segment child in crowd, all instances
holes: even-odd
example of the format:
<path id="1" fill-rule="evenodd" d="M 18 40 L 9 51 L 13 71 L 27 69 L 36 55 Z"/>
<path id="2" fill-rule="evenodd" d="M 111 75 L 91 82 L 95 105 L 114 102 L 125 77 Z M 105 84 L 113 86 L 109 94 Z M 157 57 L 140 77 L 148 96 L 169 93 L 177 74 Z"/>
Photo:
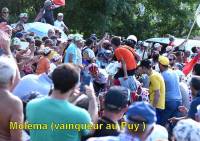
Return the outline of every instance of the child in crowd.
<path id="1" fill-rule="evenodd" d="M 44 73 L 48 73 L 50 68 L 50 59 L 49 61 L 48 57 L 51 52 L 51 49 L 49 47 L 45 47 L 41 52 L 42 52 L 42 55 L 40 59 L 39 60 L 36 71 L 36 75 L 37 73 L 38 75 Z"/>

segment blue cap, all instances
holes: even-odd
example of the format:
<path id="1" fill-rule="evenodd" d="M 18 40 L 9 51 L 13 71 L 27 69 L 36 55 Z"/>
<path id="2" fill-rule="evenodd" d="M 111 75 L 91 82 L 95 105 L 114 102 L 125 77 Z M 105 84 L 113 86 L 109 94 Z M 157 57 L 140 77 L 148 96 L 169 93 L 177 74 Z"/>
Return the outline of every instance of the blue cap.
<path id="1" fill-rule="evenodd" d="M 17 32 L 15 35 L 15 37 L 20 38 L 22 38 L 23 37 L 23 33 L 21 32 Z"/>
<path id="2" fill-rule="evenodd" d="M 146 102 L 136 102 L 131 105 L 130 105 L 126 114 L 126 120 L 127 118 L 128 122 L 141 121 L 146 123 L 147 124 L 151 124 L 156 122 L 157 120 L 156 115 L 155 108 L 148 103 Z"/>

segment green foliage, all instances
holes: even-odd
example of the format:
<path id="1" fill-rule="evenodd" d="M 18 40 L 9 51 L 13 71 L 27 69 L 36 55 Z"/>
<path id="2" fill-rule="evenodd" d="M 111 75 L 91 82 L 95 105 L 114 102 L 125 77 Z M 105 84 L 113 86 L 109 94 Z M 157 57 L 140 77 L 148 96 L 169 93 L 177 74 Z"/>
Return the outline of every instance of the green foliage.
<path id="1" fill-rule="evenodd" d="M 199 2 L 198 0 L 136 0 L 66 0 L 66 6 L 59 8 L 55 10 L 55 15 L 59 12 L 63 12 L 65 16 L 65 22 L 70 28 L 72 32 L 80 32 L 87 36 L 92 33 L 96 33 L 99 35 L 103 35 L 106 31 L 112 34 L 126 36 L 130 34 L 134 34 L 140 38 L 140 39 L 144 39 L 155 36 L 162 36 L 169 33 L 179 37 L 182 37 L 187 35 L 191 26 L 192 25 L 188 23 L 192 23 L 194 19 L 194 14 Z M 44 0 L 1 0 L 0 3 L 1 7 L 6 6 L 10 9 L 11 13 L 11 18 L 12 22 L 16 22 L 18 16 L 20 12 L 25 12 L 29 13 L 30 17 L 30 21 L 35 18 L 40 8 L 42 7 Z M 139 2 L 145 6 L 145 14 L 141 16 L 139 8 L 140 6 Z M 198 35 L 199 31 L 196 25 L 192 33 L 194 35 Z"/>

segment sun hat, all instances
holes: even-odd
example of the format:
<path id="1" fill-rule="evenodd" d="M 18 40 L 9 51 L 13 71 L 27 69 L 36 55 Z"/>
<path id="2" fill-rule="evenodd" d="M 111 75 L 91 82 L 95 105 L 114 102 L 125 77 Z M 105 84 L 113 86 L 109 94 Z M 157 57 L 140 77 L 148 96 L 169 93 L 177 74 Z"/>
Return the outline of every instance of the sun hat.
<path id="1" fill-rule="evenodd" d="M 154 107 L 147 102 L 141 101 L 143 102 L 136 102 L 131 105 L 131 107 L 130 105 L 126 114 L 126 121 L 129 122 L 134 122 L 135 120 L 139 121 L 140 120 L 145 123 L 148 124 L 152 124 L 156 122 L 157 120 L 155 109 Z"/>
<path id="2" fill-rule="evenodd" d="M 169 64 L 169 59 L 167 57 L 163 56 L 159 56 L 159 60 L 158 60 L 160 64 L 165 65 L 163 66 L 168 66 Z"/>

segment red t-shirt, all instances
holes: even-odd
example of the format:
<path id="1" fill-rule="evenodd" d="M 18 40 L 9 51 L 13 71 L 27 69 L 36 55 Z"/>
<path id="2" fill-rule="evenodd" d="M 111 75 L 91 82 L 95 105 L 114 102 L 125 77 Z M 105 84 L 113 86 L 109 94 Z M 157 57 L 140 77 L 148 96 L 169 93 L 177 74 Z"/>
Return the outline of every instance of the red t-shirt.
<path id="1" fill-rule="evenodd" d="M 131 48 L 127 46 L 122 46 L 116 49 L 114 54 L 115 54 L 116 59 L 117 57 L 117 61 L 121 62 L 122 58 L 124 60 L 126 64 L 127 70 L 131 70 L 136 69 L 137 65 L 135 58 L 135 57 L 132 52 L 133 51 L 134 53 L 134 49 Z M 133 49 L 132 50 L 132 51 L 129 50 Z M 128 48 L 130 49 L 127 49 Z"/>

